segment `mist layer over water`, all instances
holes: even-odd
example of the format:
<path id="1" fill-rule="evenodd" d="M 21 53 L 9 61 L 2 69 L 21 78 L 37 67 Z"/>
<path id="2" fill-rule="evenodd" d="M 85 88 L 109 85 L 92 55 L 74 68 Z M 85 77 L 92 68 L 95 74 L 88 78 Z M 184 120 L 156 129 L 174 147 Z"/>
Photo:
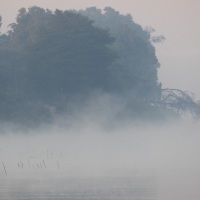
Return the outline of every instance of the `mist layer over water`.
<path id="1" fill-rule="evenodd" d="M 68 128 L 64 126 L 60 126 L 54 125 L 26 133 L 17 133 L 8 132 L 0 137 L 0 157 L 2 164 L 0 168 L 0 172 L 1 184 L 6 184 L 13 183 L 13 180 L 27 180 L 46 181 L 45 184 L 49 183 L 50 185 L 56 181 L 77 179 L 80 184 L 81 179 L 87 178 L 94 181 L 97 177 L 102 178 L 106 178 L 108 182 L 112 179 L 113 183 L 118 182 L 112 178 L 122 177 L 125 182 L 121 181 L 120 188 L 124 187 L 131 178 L 131 185 L 137 184 L 132 180 L 143 180 L 144 187 L 149 187 L 153 185 L 156 199 L 170 200 L 183 199 L 198 199 L 200 196 L 199 188 L 200 184 L 200 148 L 199 141 L 200 137 L 198 131 L 200 127 L 198 123 L 191 122 L 168 123 L 160 125 L 138 125 L 127 124 L 116 129 L 108 129 L 104 128 L 99 124 L 86 120 Z M 90 182 L 88 187 L 91 187 L 94 183 Z M 64 182 L 63 181 L 62 185 L 66 185 L 70 183 Z M 126 186 L 130 191 L 135 189 Z M 153 184 L 147 184 L 149 179 Z M 108 185 L 112 185 L 111 181 Z"/>

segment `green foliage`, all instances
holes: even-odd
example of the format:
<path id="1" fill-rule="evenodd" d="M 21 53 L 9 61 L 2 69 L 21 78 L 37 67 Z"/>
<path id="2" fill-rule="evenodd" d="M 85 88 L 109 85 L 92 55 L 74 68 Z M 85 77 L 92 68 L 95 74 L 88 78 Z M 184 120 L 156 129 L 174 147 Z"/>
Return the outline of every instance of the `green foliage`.
<path id="1" fill-rule="evenodd" d="M 84 98 L 93 90 L 107 90 L 108 81 L 110 77 L 109 72 L 109 67 L 116 57 L 115 52 L 110 47 L 114 40 L 107 31 L 93 26 L 92 21 L 81 15 L 70 11 L 63 11 L 57 10 L 54 12 L 37 7 L 32 7 L 27 10 L 23 8 L 19 10 L 19 13 L 16 19 L 16 23 L 11 24 L 6 43 L 0 50 L 1 63 L 0 64 L 0 73 L 2 84 L 1 92 L 2 97 L 12 99 L 12 101 L 7 103 L 6 109 L 12 104 L 13 112 L 8 109 L 8 113 L 17 113 L 16 116 L 18 116 L 19 103 L 25 109 L 29 108 L 29 112 L 33 114 L 36 107 L 55 107 L 66 106 L 67 102 L 77 96 Z M 37 113 L 42 116 L 45 113 Z"/>
<path id="2" fill-rule="evenodd" d="M 10 34 L 10 46 L 22 52 L 26 61 L 27 69 L 27 75 L 30 84 L 28 89 L 32 89 L 33 98 L 49 99 L 60 98 L 61 96 L 69 96 L 75 93 L 85 92 L 95 88 L 106 89 L 106 81 L 108 78 L 108 67 L 114 59 L 114 52 L 110 50 L 109 45 L 113 42 L 113 38 L 108 35 L 107 31 L 92 26 L 92 21 L 74 12 L 57 10 L 53 13 L 37 7 L 32 7 L 27 11 L 25 9 L 21 9 L 17 18 L 17 23 L 12 25 L 12 31 Z"/>
<path id="3" fill-rule="evenodd" d="M 81 10 L 80 13 L 88 17 L 94 21 L 96 26 L 107 29 L 110 33 L 116 40 L 112 47 L 118 54 L 119 58 L 112 67 L 112 74 L 114 78 L 112 80 L 113 88 L 122 91 L 127 91 L 137 97 L 144 101 L 153 102 L 159 99 L 160 95 L 160 83 L 158 83 L 157 71 L 159 64 L 155 54 L 155 49 L 151 41 L 151 36 L 149 31 L 144 29 L 139 25 L 133 21 L 131 15 L 121 15 L 117 10 L 116 12 L 113 8 L 107 7 L 102 11 L 94 7 L 92 7 L 85 10 Z"/>
<path id="4" fill-rule="evenodd" d="M 155 49 L 152 43 L 151 35 L 149 30 L 145 30 L 139 25 L 135 23 L 130 15 L 123 15 L 111 8 L 107 7 L 102 11 L 96 8 L 90 8 L 80 11 L 67 11 L 55 10 L 54 12 L 37 7 L 32 7 L 28 9 L 22 8 L 20 9 L 16 19 L 16 23 L 10 24 L 10 30 L 3 38 L 1 34 L 0 50 L 0 120 L 28 123 L 29 125 L 51 119 L 56 114 L 60 114 L 72 104 L 78 107 L 93 94 L 98 93 L 108 93 L 112 95 L 116 98 L 123 98 L 126 103 L 124 113 L 128 112 L 130 116 L 150 116 L 159 114 L 159 108 L 155 108 L 155 103 L 159 100 L 161 92 L 161 86 L 158 82 L 157 71 L 159 64 L 155 54 Z"/>

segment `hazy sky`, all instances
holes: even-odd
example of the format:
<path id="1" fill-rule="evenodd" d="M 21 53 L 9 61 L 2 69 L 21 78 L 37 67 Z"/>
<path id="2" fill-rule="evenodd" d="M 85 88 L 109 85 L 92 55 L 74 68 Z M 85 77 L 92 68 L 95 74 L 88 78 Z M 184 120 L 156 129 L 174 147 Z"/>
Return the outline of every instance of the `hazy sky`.
<path id="1" fill-rule="evenodd" d="M 41 0 L 0 0 L 0 13 L 3 17 L 4 29 L 8 24 L 13 22 L 16 16 L 18 9 L 22 7 L 27 7 L 35 5 L 45 8 L 54 9 L 56 8 L 65 10 L 68 9 L 76 9 L 85 8 L 91 6 L 96 6 L 99 8 L 103 8 L 106 6 L 110 6 L 118 10 L 123 14 L 130 13 L 133 17 L 134 21 L 145 27 L 146 26 L 152 26 L 158 35 L 162 34 L 166 37 L 166 41 L 162 44 L 158 44 L 156 47 L 157 51 L 157 56 L 162 67 L 159 70 L 159 79 L 162 83 L 164 87 L 175 88 L 179 88 L 184 90 L 188 90 L 195 93 L 200 98 L 200 65 L 200 0 L 125 0 L 121 1 L 113 0 Z"/>

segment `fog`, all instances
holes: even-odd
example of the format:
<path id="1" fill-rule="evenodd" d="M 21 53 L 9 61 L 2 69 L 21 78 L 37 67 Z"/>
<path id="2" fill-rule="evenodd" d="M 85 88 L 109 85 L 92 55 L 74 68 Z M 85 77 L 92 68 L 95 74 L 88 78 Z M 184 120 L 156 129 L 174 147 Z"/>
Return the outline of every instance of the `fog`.
<path id="1" fill-rule="evenodd" d="M 104 115 L 97 113 L 77 115 L 70 119 L 66 117 L 50 125 L 42 126 L 34 130 L 24 131 L 14 131 L 13 127 L 5 129 L 0 138 L 0 159 L 1 163 L 0 172 L 0 176 L 1 180 L 27 179 L 29 180 L 33 179 L 45 180 L 45 178 L 58 180 L 64 177 L 113 177 L 117 176 L 128 177 L 152 177 L 156 186 L 157 199 L 170 200 L 180 199 L 184 200 L 189 199 L 198 199 L 200 195 L 199 189 L 200 179 L 200 159 L 199 155 L 200 149 L 199 141 L 200 137 L 198 132 L 200 125 L 198 122 L 186 121 L 167 122 L 163 123 L 126 122 L 108 125 L 112 118 L 109 114 Z"/>
<path id="2" fill-rule="evenodd" d="M 114 118 L 124 109 L 123 101 L 117 103 L 105 96 L 104 100 L 95 101 L 81 109 L 77 108 L 73 114 L 66 116 L 55 116 L 55 122 L 49 125 L 42 125 L 34 129 L 27 129 L 11 124 L 0 125 L 0 200 L 2 196 L 1 186 L 9 187 L 14 182 L 18 183 L 22 180 L 30 181 L 34 180 L 39 181 L 31 188 L 39 188 L 44 189 L 40 183 L 44 183 L 62 180 L 71 180 L 75 178 L 79 179 L 87 177 L 127 177 L 134 180 L 143 179 L 150 179 L 155 190 L 155 199 L 162 200 L 195 200 L 200 198 L 200 158 L 199 154 L 200 150 L 199 139 L 200 122 L 191 120 L 175 120 L 154 122 L 138 121 L 122 116 L 118 119 Z M 96 2 L 96 6 L 102 8 L 106 6 L 111 6 L 123 13 L 131 13 L 135 21 L 144 26 L 151 26 L 156 29 L 156 34 L 162 34 L 166 37 L 166 41 L 156 47 L 159 61 L 161 65 L 159 72 L 159 79 L 162 83 L 164 88 L 178 88 L 190 91 L 200 97 L 199 88 L 199 44 L 198 39 L 200 30 L 198 24 L 199 2 L 195 1 L 189 2 L 172 1 L 162 2 L 156 0 L 148 6 L 146 1 L 136 1 L 132 2 L 128 1 L 122 3 L 111 1 Z M 3 26 L 1 31 L 5 33 L 7 25 L 13 22 L 18 9 L 23 6 L 28 7 L 33 4 L 38 6 L 47 7 L 47 3 L 40 1 L 24 1 L 12 3 L 12 8 L 9 1 L 1 0 L 1 14 L 3 18 Z M 94 2 L 87 0 L 88 4 L 74 1 L 63 2 L 63 1 L 49 2 L 48 9 L 78 9 L 93 6 Z M 26 185 L 19 185 L 20 189 L 25 191 Z M 9 199 L 6 193 L 3 199 Z M 11 194 L 13 189 L 9 189 Z"/>

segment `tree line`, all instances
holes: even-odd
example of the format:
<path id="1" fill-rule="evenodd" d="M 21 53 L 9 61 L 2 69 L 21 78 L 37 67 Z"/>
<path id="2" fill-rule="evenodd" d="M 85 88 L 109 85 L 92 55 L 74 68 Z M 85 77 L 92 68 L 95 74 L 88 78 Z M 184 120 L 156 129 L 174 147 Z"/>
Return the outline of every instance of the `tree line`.
<path id="1" fill-rule="evenodd" d="M 131 15 L 123 15 L 112 8 L 107 7 L 103 10 L 93 7 L 82 10 L 68 10 L 62 11 L 58 9 L 54 11 L 37 7 L 31 7 L 27 9 L 21 7 L 16 18 L 16 22 L 12 23 L 8 32 L 0 35 L 0 120 L 21 123 L 36 123 L 50 120 L 52 116 L 52 109 L 57 114 L 61 114 L 68 111 L 67 108 L 72 102 L 78 106 L 82 104 L 94 92 L 107 93 L 112 95 L 116 98 L 121 97 L 127 99 L 127 109 L 132 111 L 131 113 L 135 116 L 142 114 L 150 116 L 157 114 L 159 116 L 164 114 L 163 107 L 162 110 L 158 104 L 162 98 L 162 91 L 161 84 L 158 80 L 158 76 L 157 71 L 160 65 L 155 53 L 155 47 L 153 41 L 162 41 L 163 37 L 152 38 L 151 33 L 151 29 L 143 29 L 139 24 L 135 23 Z M 0 27 L 2 23 L 2 19 L 0 16 Z"/>

